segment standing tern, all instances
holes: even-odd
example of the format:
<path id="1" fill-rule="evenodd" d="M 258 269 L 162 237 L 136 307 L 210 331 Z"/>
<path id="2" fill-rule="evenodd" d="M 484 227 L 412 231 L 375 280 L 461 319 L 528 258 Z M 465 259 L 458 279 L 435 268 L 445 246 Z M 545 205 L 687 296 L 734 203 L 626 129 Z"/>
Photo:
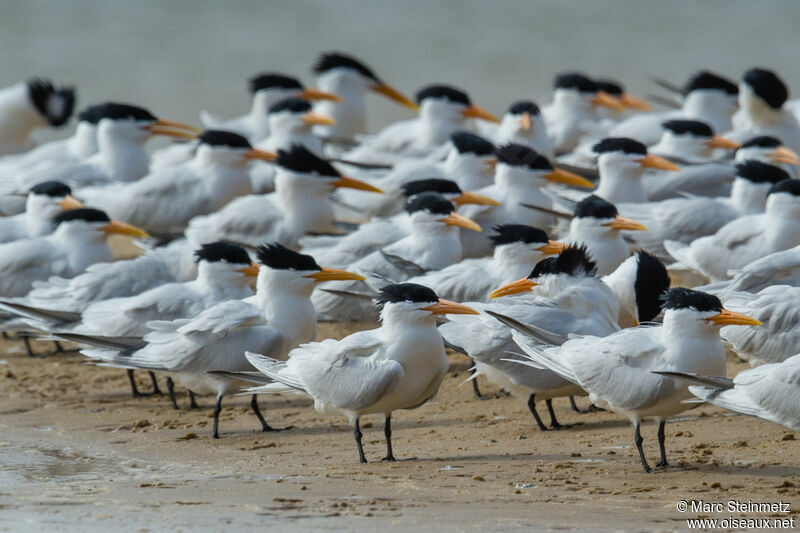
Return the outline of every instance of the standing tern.
<path id="1" fill-rule="evenodd" d="M 593 404 L 625 415 L 635 427 L 635 440 L 644 472 L 652 472 L 643 452 L 640 425 L 643 418 L 655 417 L 659 422 L 658 434 L 660 457 L 658 467 L 667 468 L 664 431 L 666 419 L 691 408 L 682 401 L 692 397 L 687 385 L 679 379 L 652 374 L 654 370 L 725 376 L 726 364 L 725 350 L 719 336 L 720 327 L 726 325 L 760 325 L 759 321 L 746 315 L 724 309 L 719 299 L 709 294 L 675 287 L 664 294 L 664 325 L 629 328 L 605 337 L 581 336 L 572 338 L 560 346 L 550 347 L 523 331 L 515 330 L 512 335 L 529 360 L 525 364 L 533 367 L 550 369 L 564 379 L 586 390 Z"/>
<path id="2" fill-rule="evenodd" d="M 385 420 L 384 431 L 387 444 L 387 454 L 384 460 L 395 461 L 391 440 L 391 417 L 394 410 L 419 408 L 435 397 L 449 367 L 441 336 L 436 327 L 437 316 L 445 314 L 477 314 L 472 308 L 439 298 L 433 290 L 417 284 L 405 283 L 385 286 L 375 300 L 381 308 L 381 326 L 373 330 L 361 331 L 339 340 L 329 339 L 321 342 L 305 344 L 291 351 L 287 362 L 248 351 L 248 360 L 275 383 L 255 388 L 254 392 L 279 392 L 298 391 L 313 397 L 315 408 L 322 413 L 340 413 L 346 415 L 353 425 L 360 463 L 367 463 L 362 444 L 361 416 L 371 414 L 382 414 Z"/>
<path id="3" fill-rule="evenodd" d="M 142 368 L 165 373 L 190 390 L 200 393 L 215 393 L 216 398 L 212 436 L 217 439 L 222 398 L 230 389 L 241 385 L 241 381 L 208 372 L 238 373 L 254 370 L 245 357 L 245 351 L 266 352 L 277 358 L 285 358 L 290 350 L 305 342 L 314 341 L 317 332 L 314 309 L 309 297 L 317 283 L 333 280 L 359 280 L 361 276 L 345 271 L 320 267 L 311 256 L 299 254 L 279 245 L 260 246 L 257 255 L 261 265 L 258 272 L 256 294 L 244 300 L 227 300 L 204 310 L 194 317 L 168 321 L 152 321 L 148 323 L 149 332 L 141 341 L 109 350 L 108 340 L 94 339 L 103 349 L 82 350 L 86 356 L 123 368 Z M 250 404 L 264 431 L 273 431 L 261 414 L 254 394 Z M 84 337 L 83 342 L 93 342 L 92 337 Z"/>
<path id="4" fill-rule="evenodd" d="M 248 84 L 252 99 L 251 107 L 248 113 L 235 118 L 225 120 L 215 116 L 206 111 L 201 111 L 200 116 L 201 121 L 207 129 L 219 129 L 236 132 L 254 142 L 258 142 L 270 135 L 271 129 L 268 113 L 271 107 L 281 101 L 290 98 L 298 98 L 308 100 L 326 100 L 332 102 L 341 102 L 341 98 L 334 94 L 316 89 L 304 87 L 297 78 L 283 74 L 271 72 L 257 74 L 250 78 Z"/>
<path id="5" fill-rule="evenodd" d="M 83 207 L 82 203 L 71 196 L 71 189 L 63 183 L 52 181 L 48 181 L 36 185 L 27 193 L 25 212 L 22 214 L 0 218 L 0 243 L 4 243 L 22 239 L 39 237 L 49 234 L 53 230 L 52 218 L 61 211 Z"/>
<path id="6" fill-rule="evenodd" d="M 56 87 L 50 80 L 35 78 L 25 82 L 20 82 L 0 90 L 0 155 L 17 154 L 31 149 L 34 145 L 31 135 L 35 129 L 47 126 L 57 128 L 63 126 L 71 117 L 75 101 L 75 90 L 71 87 Z"/>
<path id="7" fill-rule="evenodd" d="M 739 269 L 768 254 L 791 248 L 800 244 L 800 180 L 788 179 L 773 185 L 768 194 L 764 213 L 740 217 L 720 228 L 714 235 L 700 238 L 687 245 L 676 241 L 665 241 L 664 245 L 668 253 L 683 265 L 715 281 L 729 279 L 731 271 Z"/>
<path id="8" fill-rule="evenodd" d="M 418 110 L 418 105 L 376 76 L 372 70 L 360 61 L 350 56 L 337 52 L 328 52 L 320 55 L 313 68 L 319 88 L 327 93 L 334 94 L 340 98 L 341 102 L 329 99 L 317 101 L 315 111 L 335 119 L 337 125 L 317 126 L 317 134 L 331 140 L 351 140 L 367 132 L 366 105 L 364 97 L 368 90 L 384 96 L 414 111 Z"/>

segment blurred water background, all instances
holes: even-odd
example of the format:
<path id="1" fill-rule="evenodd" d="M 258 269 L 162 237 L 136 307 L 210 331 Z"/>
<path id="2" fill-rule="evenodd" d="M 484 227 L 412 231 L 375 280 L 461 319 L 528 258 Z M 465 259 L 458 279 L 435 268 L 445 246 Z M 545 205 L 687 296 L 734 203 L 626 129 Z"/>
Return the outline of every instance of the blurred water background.
<path id="1" fill-rule="evenodd" d="M 760 65 L 776 69 L 791 86 L 800 82 L 800 66 L 797 27 L 800 22 L 800 0 L 684 0 L 544 1 L 522 0 L 374 1 L 342 0 L 242 1 L 138 0 L 4 0 L 0 5 L 0 82 L 3 86 L 38 74 L 78 86 L 79 106 L 110 99 L 145 105 L 161 116 L 198 123 L 197 112 L 202 108 L 225 116 L 243 113 L 250 104 L 245 79 L 263 70 L 285 71 L 313 83 L 310 67 L 321 50 L 343 50 L 363 59 L 384 79 L 410 95 L 429 82 L 449 82 L 467 90 L 475 102 L 500 115 L 513 99 L 531 98 L 541 104 L 548 102 L 554 73 L 576 69 L 595 76 L 611 76 L 624 82 L 629 91 L 642 95 L 655 89 L 647 78 L 654 74 L 681 83 L 695 70 L 707 67 L 736 79 L 749 66 Z M 381 98 L 369 97 L 372 130 L 390 120 L 407 116 L 408 112 Z"/>

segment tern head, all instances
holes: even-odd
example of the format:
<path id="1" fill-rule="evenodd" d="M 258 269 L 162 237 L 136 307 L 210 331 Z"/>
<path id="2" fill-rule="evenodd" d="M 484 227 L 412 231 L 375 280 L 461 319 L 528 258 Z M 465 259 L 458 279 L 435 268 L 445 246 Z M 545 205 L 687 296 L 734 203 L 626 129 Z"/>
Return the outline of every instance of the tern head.
<path id="1" fill-rule="evenodd" d="M 116 234 L 142 238 L 149 236 L 147 232 L 132 225 L 110 219 L 106 213 L 100 210 L 91 208 L 78 208 L 61 212 L 54 216 L 52 220 L 57 234 L 64 236 L 79 236 L 90 237 L 97 240 L 101 240 L 108 236 Z"/>
<path id="2" fill-rule="evenodd" d="M 588 111 L 592 111 L 599 107 L 604 107 L 618 112 L 624 110 L 624 106 L 615 98 L 600 90 L 597 84 L 587 76 L 576 72 L 570 72 L 557 75 L 554 81 L 554 103 L 561 106 Z"/>
<path id="3" fill-rule="evenodd" d="M 762 184 L 770 187 L 782 181 L 792 178 L 786 171 L 774 165 L 754 160 L 748 160 L 736 164 L 736 177 L 747 181 L 754 184 Z"/>
<path id="4" fill-rule="evenodd" d="M 682 288 L 674 288 L 666 291 L 662 297 L 664 313 L 664 325 L 676 330 L 682 335 L 687 335 L 693 330 L 712 335 L 718 335 L 719 327 L 727 325 L 747 325 L 756 326 L 761 325 L 760 321 L 746 315 L 725 309 L 718 297 L 703 292 Z"/>
<path id="5" fill-rule="evenodd" d="M 99 135 L 129 140 L 133 142 L 142 143 L 154 135 L 161 135 L 184 139 L 190 139 L 195 137 L 199 130 L 187 124 L 159 118 L 144 108 L 128 104 L 113 102 L 108 102 L 91 107 L 85 118 L 98 124 Z"/>
<path id="6" fill-rule="evenodd" d="M 638 97 L 626 92 L 623 85 L 618 81 L 607 79 L 596 79 L 595 82 L 599 91 L 604 93 L 619 101 L 625 109 L 649 112 L 652 108 L 649 103 Z"/>
<path id="7" fill-rule="evenodd" d="M 736 84 L 725 78 L 709 71 L 701 71 L 696 73 L 688 80 L 683 89 L 684 95 L 683 109 L 693 116 L 706 116 L 710 114 L 722 117 L 730 117 L 736 110 L 738 105 L 737 98 L 739 90 Z"/>
<path id="8" fill-rule="evenodd" d="M 570 234 L 575 237 L 585 235 L 588 243 L 589 234 L 597 236 L 617 237 L 620 231 L 640 231 L 648 229 L 640 223 L 636 221 L 619 215 L 616 206 L 596 195 L 589 195 L 576 205 L 574 212 L 574 217 L 571 223 Z"/>
<path id="9" fill-rule="evenodd" d="M 620 264 L 615 271 L 603 278 L 604 282 L 609 286 L 618 298 L 620 305 L 620 311 L 619 322 L 622 327 L 636 326 L 643 322 L 651 322 L 660 314 L 662 302 L 661 298 L 664 292 L 669 288 L 671 281 L 666 268 L 660 260 L 646 251 L 640 250 Z"/>
<path id="10" fill-rule="evenodd" d="M 794 179 L 786 179 L 775 184 L 769 191 L 766 204 L 766 215 L 776 219 L 785 220 L 800 221 L 800 180 Z"/>
<path id="11" fill-rule="evenodd" d="M 421 116 L 433 120 L 439 120 L 451 122 L 461 122 L 470 118 L 483 120 L 499 124 L 499 119 L 484 109 L 479 107 L 472 103 L 467 93 L 460 89 L 447 84 L 433 84 L 422 88 L 416 94 L 416 100 L 420 108 Z"/>
<path id="12" fill-rule="evenodd" d="M 471 169 L 478 168 L 487 176 L 493 176 L 497 160 L 495 153 L 496 148 L 493 143 L 478 135 L 464 131 L 457 131 L 450 136 L 450 142 L 453 148 L 448 156 L 448 160 L 456 165 L 456 173 L 461 167 L 468 173 Z"/>
<path id="13" fill-rule="evenodd" d="M 383 191 L 363 181 L 350 178 L 341 174 L 327 161 L 314 154 L 302 145 L 292 145 L 288 150 L 278 150 L 276 162 L 278 173 L 276 177 L 276 187 L 283 187 L 284 184 L 295 189 L 303 189 L 312 194 L 326 195 L 336 188 L 350 188 L 375 193 L 382 193 Z"/>
<path id="14" fill-rule="evenodd" d="M 382 288 L 374 301 L 380 310 L 381 319 L 384 324 L 389 326 L 399 323 L 416 323 L 435 324 L 437 315 L 452 314 L 470 314 L 477 315 L 478 312 L 464 305 L 439 298 L 433 290 L 425 286 L 413 283 L 402 283 L 388 285 Z"/>
<path id="15" fill-rule="evenodd" d="M 198 265 L 198 279 L 206 279 L 210 281 L 238 281 L 240 285 L 247 285 L 247 279 L 256 277 L 259 270 L 258 264 L 251 261 L 250 257 L 243 247 L 229 242 L 219 241 L 211 243 L 204 244 L 194 252 L 195 261 Z"/>
<path id="16" fill-rule="evenodd" d="M 57 87 L 49 80 L 38 78 L 27 81 L 28 97 L 30 102 L 46 123 L 53 127 L 60 127 L 66 124 L 73 112 L 75 101 L 75 87 Z"/>
<path id="17" fill-rule="evenodd" d="M 761 68 L 752 68 L 744 73 L 739 89 L 739 103 L 742 109 L 751 116 L 761 114 L 766 110 L 779 111 L 788 98 L 789 94 L 786 85 L 773 71 Z"/>
<path id="18" fill-rule="evenodd" d="M 313 71 L 320 79 L 324 78 L 335 79 L 332 85 L 343 87 L 348 91 L 354 91 L 362 94 L 368 91 L 372 91 L 417 112 L 418 106 L 406 96 L 376 76 L 372 70 L 362 62 L 351 56 L 338 52 L 322 53 L 313 67 Z"/>
<path id="19" fill-rule="evenodd" d="M 696 120 L 689 120 L 677 119 L 667 121 L 662 123 L 663 133 L 659 146 L 669 153 L 679 156 L 683 155 L 709 157 L 713 149 L 737 150 L 741 144 L 724 137 L 714 135 L 713 129 L 707 123 Z"/>
<path id="20" fill-rule="evenodd" d="M 288 98 L 300 98 L 308 100 L 329 100 L 338 102 L 342 100 L 336 95 L 316 89 L 308 88 L 304 88 L 298 79 L 294 77 L 278 73 L 270 72 L 256 74 L 248 80 L 248 88 L 253 97 L 265 96 L 274 101 L 281 100 Z"/>
<path id="21" fill-rule="evenodd" d="M 535 264 L 547 256 L 559 254 L 566 248 L 566 244 L 550 239 L 544 230 L 530 226 L 518 224 L 503 224 L 492 227 L 494 233 L 488 237 L 494 245 L 494 258 L 498 260 L 524 264 Z"/>
<path id="22" fill-rule="evenodd" d="M 649 168 L 674 171 L 681 170 L 677 165 L 661 157 L 648 153 L 645 145 L 632 139 L 621 137 L 602 139 L 591 148 L 598 158 L 598 166 L 609 171 L 628 172 L 632 173 L 639 172 L 644 168 Z"/>
<path id="23" fill-rule="evenodd" d="M 29 190 L 26 202 L 26 213 L 38 214 L 42 214 L 46 217 L 50 218 L 59 212 L 83 207 L 83 204 L 72 196 L 70 187 L 63 183 L 58 181 L 46 181 L 36 185 Z"/>
<path id="24" fill-rule="evenodd" d="M 560 169 L 554 169 L 548 159 L 529 147 L 521 144 L 509 143 L 497 148 L 498 161 L 496 171 L 496 181 L 501 184 L 511 184 L 530 187 L 531 185 L 543 186 L 547 181 L 581 187 L 593 188 L 594 184 L 588 180 L 576 174 Z"/>
<path id="25" fill-rule="evenodd" d="M 751 159 L 758 160 L 775 164 L 796 165 L 800 164 L 800 157 L 797 153 L 783 145 L 779 139 L 771 136 L 757 136 L 743 143 L 737 151 L 734 158 L 738 161 L 743 161 Z"/>
<path id="26" fill-rule="evenodd" d="M 538 262 L 528 276 L 505 285 L 489 294 L 489 298 L 495 298 L 530 292 L 540 285 L 546 293 L 550 293 L 554 288 L 557 293 L 567 284 L 572 284 L 576 279 L 595 278 L 597 274 L 596 264 L 591 258 L 585 246 L 566 246 L 558 256 L 549 257 Z"/>
<path id="27" fill-rule="evenodd" d="M 460 187 L 452 180 L 437 178 L 417 180 L 406 183 L 401 186 L 401 192 L 407 199 L 421 193 L 430 191 L 439 193 L 446 199 L 451 202 L 457 207 L 468 204 L 481 205 L 491 205 L 496 206 L 501 205 L 501 203 L 489 197 L 470 192 L 462 191 Z"/>
<path id="28" fill-rule="evenodd" d="M 242 168 L 251 160 L 258 160 L 272 162 L 278 157 L 273 153 L 253 148 L 246 138 L 236 133 L 223 130 L 206 130 L 197 137 L 198 145 L 195 157 L 208 164 L 217 164 Z"/>
<path id="29" fill-rule="evenodd" d="M 314 112 L 309 101 L 301 98 L 289 98 L 280 101 L 272 105 L 268 110 L 269 117 L 270 131 L 301 133 L 310 133 L 312 126 L 317 125 L 335 126 L 336 122 L 332 117 Z"/>
<path id="30" fill-rule="evenodd" d="M 309 297 L 317 283 L 326 281 L 345 280 L 364 280 L 364 276 L 343 270 L 319 266 L 312 256 L 294 251 L 278 243 L 259 245 L 257 252 L 257 257 L 261 267 L 258 273 L 257 291 L 269 293 L 277 291 L 288 291 Z"/>
<path id="31" fill-rule="evenodd" d="M 690 77 L 684 87 L 684 93 L 688 95 L 696 91 L 703 91 L 714 92 L 735 97 L 739 90 L 736 84 L 724 77 L 709 71 L 704 70 L 696 73 Z"/>
<path id="32" fill-rule="evenodd" d="M 502 130 L 507 131 L 513 135 L 517 135 L 530 136 L 535 129 L 544 127 L 544 122 L 539 108 L 534 102 L 526 100 L 522 100 L 513 103 L 508 109 L 502 119 L 500 127 Z"/>
<path id="33" fill-rule="evenodd" d="M 411 216 L 412 227 L 419 230 L 444 231 L 452 231 L 455 227 L 459 227 L 475 231 L 481 231 L 481 227 L 471 219 L 455 213 L 455 206 L 440 193 L 428 191 L 414 195 L 405 203 L 404 210 Z"/>

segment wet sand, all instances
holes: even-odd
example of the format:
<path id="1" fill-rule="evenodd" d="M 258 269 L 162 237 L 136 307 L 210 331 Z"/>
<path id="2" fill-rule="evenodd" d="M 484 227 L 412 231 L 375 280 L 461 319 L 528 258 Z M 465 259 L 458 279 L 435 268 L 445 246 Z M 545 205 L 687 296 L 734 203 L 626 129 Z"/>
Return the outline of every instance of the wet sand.
<path id="1" fill-rule="evenodd" d="M 29 359 L 19 341 L 0 342 L 0 458 L 0 530 L 98 530 L 110 527 L 132 531 L 181 530 L 218 530 L 229 525 L 246 531 L 267 526 L 279 530 L 389 530 L 432 529 L 458 531 L 580 528 L 584 529 L 685 530 L 685 520 L 699 515 L 675 511 L 678 500 L 789 502 L 795 514 L 800 508 L 800 449 L 793 433 L 769 423 L 703 406 L 666 425 L 671 468 L 648 475 L 641 471 L 629 422 L 614 413 L 576 414 L 564 399 L 555 401 L 559 421 L 576 425 L 564 431 L 539 432 L 523 403 L 507 396 L 481 402 L 473 398 L 470 384 L 460 386 L 466 375 L 467 361 L 452 353 L 451 368 L 436 401 L 417 410 L 396 413 L 393 419 L 395 463 L 376 462 L 386 453 L 380 417 L 365 417 L 363 427 L 368 465 L 358 464 L 352 432 L 346 421 L 317 414 L 307 399 L 295 396 L 261 396 L 262 409 L 271 425 L 296 427 L 281 433 L 261 433 L 244 396 L 225 398 L 218 441 L 210 438 L 212 397 L 200 397 L 200 410 L 186 410 L 187 397 L 179 394 L 180 410 L 171 409 L 165 396 L 131 399 L 125 374 L 120 370 L 90 366 L 78 353 L 52 354 L 52 342 L 33 343 L 47 355 Z M 652 465 L 659 460 L 654 423 L 644 426 L 645 450 Z M 345 335 L 354 327 L 322 325 L 319 338 Z M 731 358 L 728 372 L 733 375 L 746 365 Z M 146 373 L 139 373 L 141 391 L 150 391 Z M 765 515 L 736 513 L 731 516 L 756 517 Z M 720 519 L 731 514 L 705 514 Z"/>

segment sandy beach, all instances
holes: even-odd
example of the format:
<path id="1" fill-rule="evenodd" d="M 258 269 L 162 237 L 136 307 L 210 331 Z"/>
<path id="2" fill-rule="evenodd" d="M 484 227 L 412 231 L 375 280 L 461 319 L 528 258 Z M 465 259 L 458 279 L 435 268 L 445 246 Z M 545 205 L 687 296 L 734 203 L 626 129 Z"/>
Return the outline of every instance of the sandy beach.
<path id="1" fill-rule="evenodd" d="M 180 392 L 181 411 L 172 410 L 165 395 L 132 399 L 124 372 L 90 365 L 77 353 L 55 354 L 51 342 L 33 343 L 44 355 L 30 359 L 18 341 L 0 343 L 0 394 L 4 399 L 0 416 L 0 530 L 96 531 L 112 527 L 126 531 L 252 529 L 307 531 L 438 529 L 444 531 L 555 529 L 685 530 L 687 518 L 766 517 L 756 513 L 679 513 L 675 507 L 680 500 L 790 502 L 791 513 L 774 515 L 790 519 L 800 508 L 800 451 L 794 434 L 772 424 L 703 405 L 667 425 L 670 470 L 642 474 L 628 421 L 610 412 L 582 415 L 572 412 L 566 399 L 554 402 L 560 422 L 575 425 L 566 430 L 540 433 L 523 403 L 508 396 L 481 402 L 473 398 L 470 384 L 463 385 L 468 361 L 451 353 L 451 369 L 436 401 L 415 411 L 397 412 L 393 420 L 396 463 L 375 462 L 385 453 L 381 419 L 367 416 L 363 425 L 368 465 L 359 465 L 351 430 L 346 420 L 320 416 L 306 399 L 294 396 L 261 397 L 262 411 L 273 426 L 296 426 L 287 432 L 261 433 L 244 396 L 225 399 L 219 440 L 210 439 L 212 397 L 201 397 L 199 410 L 187 410 L 188 398 Z M 656 426 L 644 426 L 645 448 L 651 463 L 657 462 Z M 340 336 L 366 325 L 321 326 L 319 337 Z M 730 357 L 729 374 L 734 374 L 746 366 Z M 149 391 L 149 378 L 140 372 L 140 389 Z"/>

